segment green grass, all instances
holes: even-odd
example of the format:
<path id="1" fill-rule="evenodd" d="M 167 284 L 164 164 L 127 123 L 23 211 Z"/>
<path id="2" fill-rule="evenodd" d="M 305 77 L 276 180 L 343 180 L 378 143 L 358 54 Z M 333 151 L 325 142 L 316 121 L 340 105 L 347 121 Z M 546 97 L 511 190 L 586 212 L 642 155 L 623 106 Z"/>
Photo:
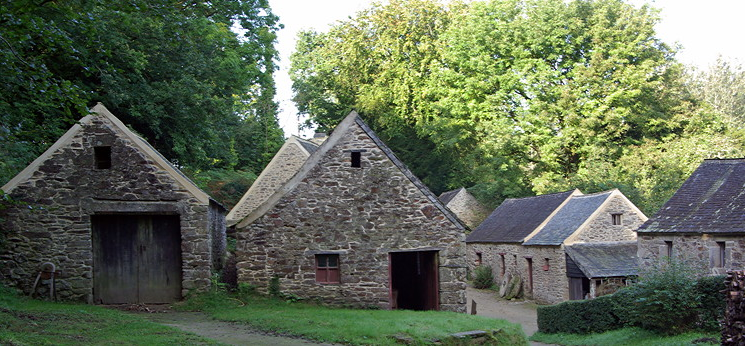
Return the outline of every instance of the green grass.
<path id="1" fill-rule="evenodd" d="M 582 335 L 578 334 L 547 334 L 539 332 L 530 337 L 531 340 L 549 344 L 566 345 L 577 345 L 620 346 L 624 345 L 633 346 L 654 346 L 711 345 L 708 343 L 700 343 L 694 344 L 693 341 L 702 338 L 712 338 L 717 341 L 712 344 L 718 344 L 720 334 L 712 334 L 691 332 L 672 336 L 667 336 L 661 335 L 639 328 L 624 328 L 603 333 Z"/>
<path id="2" fill-rule="evenodd" d="M 245 323 L 262 330 L 294 335 L 325 342 L 365 345 L 365 344 L 388 345 L 397 344 L 393 336 L 403 336 L 413 339 L 416 344 L 424 344 L 437 339 L 442 339 L 453 333 L 475 330 L 501 330 L 492 344 L 503 345 L 527 345 L 526 338 L 520 326 L 506 321 L 451 312 L 388 310 L 368 310 L 335 308 L 299 302 L 289 303 L 281 300 L 255 296 L 242 296 L 240 300 L 232 298 L 221 292 L 212 292 L 193 297 L 182 304 L 179 308 L 187 310 L 198 310 L 203 311 L 220 320 Z"/>
<path id="3" fill-rule="evenodd" d="M 27 299 L 16 294 L 10 289 L 0 286 L 0 345 L 113 345 L 199 345 L 214 344 L 200 337 L 150 322 L 134 315 L 90 305 L 67 303 L 56 303 Z"/>

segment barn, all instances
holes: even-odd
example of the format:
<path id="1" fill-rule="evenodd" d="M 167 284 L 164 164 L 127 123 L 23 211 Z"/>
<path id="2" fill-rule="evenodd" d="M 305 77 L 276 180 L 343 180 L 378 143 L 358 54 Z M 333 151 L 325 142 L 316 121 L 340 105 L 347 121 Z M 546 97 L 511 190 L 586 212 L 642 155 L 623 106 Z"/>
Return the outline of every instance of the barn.
<path id="1" fill-rule="evenodd" d="M 144 303 L 168 303 L 181 299 L 188 291 L 209 287 L 211 270 L 222 267 L 225 248 L 225 209 L 201 190 L 143 139 L 135 134 L 99 103 L 45 152 L 1 188 L 16 202 L 4 211 L 2 228 L 6 231 L 5 243 L 0 254 L 0 279 L 9 285 L 30 292 L 43 264 L 54 264 L 55 295 L 61 299 L 78 300 L 99 304 Z M 52 285 L 45 285 L 45 289 L 51 290 Z"/>

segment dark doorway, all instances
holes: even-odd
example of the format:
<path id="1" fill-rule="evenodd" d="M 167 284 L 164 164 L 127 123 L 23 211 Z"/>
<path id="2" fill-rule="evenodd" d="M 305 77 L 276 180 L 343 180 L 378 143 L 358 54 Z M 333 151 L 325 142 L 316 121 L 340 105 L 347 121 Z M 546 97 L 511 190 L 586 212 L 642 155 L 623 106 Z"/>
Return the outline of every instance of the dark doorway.
<path id="1" fill-rule="evenodd" d="M 398 309 L 421 310 L 439 310 L 438 269 L 438 251 L 413 251 L 411 252 L 393 252 L 389 254 L 392 308 Z"/>
<path id="2" fill-rule="evenodd" d="M 590 281 L 586 278 L 570 277 L 570 291 L 569 289 L 570 296 L 570 300 L 580 300 L 584 299 L 589 294 L 590 290 Z"/>
<path id="3" fill-rule="evenodd" d="M 175 215 L 95 215 L 91 217 L 92 227 L 93 255 L 93 288 L 94 302 L 100 304 L 145 303 L 169 303 L 181 299 L 181 246 L 179 217 Z"/>

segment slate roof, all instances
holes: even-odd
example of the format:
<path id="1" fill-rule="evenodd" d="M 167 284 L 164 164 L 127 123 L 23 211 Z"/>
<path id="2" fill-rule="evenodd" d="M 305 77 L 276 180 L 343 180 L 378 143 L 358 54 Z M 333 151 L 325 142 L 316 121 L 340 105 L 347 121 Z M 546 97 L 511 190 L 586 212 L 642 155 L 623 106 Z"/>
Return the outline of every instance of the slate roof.
<path id="1" fill-rule="evenodd" d="M 295 136 L 298 141 L 308 153 L 312 155 L 318 148 L 318 145 L 308 140 L 303 139 L 299 137 Z"/>
<path id="2" fill-rule="evenodd" d="M 465 189 L 462 187 L 457 189 L 449 191 L 444 192 L 439 196 L 439 200 L 444 204 L 446 205 L 459 193 Z"/>
<path id="3" fill-rule="evenodd" d="M 623 277 L 637 275 L 638 271 L 637 256 L 637 241 L 621 241 L 619 242 L 601 242 L 577 243 L 565 247 L 566 252 L 588 278 Z"/>
<path id="4" fill-rule="evenodd" d="M 539 232 L 523 243 L 526 245 L 560 245 L 570 236 L 609 198 L 614 190 L 599 193 L 586 195 L 572 196 L 569 200 L 545 225 Z"/>
<path id="5" fill-rule="evenodd" d="M 577 190 L 531 197 L 507 199 L 498 207 L 471 233 L 466 237 L 466 242 L 489 242 L 520 243 L 543 222 Z"/>
<path id="6" fill-rule="evenodd" d="M 637 232 L 644 233 L 745 233 L 745 159 L 713 159 L 704 161 L 655 215 L 642 225 Z"/>

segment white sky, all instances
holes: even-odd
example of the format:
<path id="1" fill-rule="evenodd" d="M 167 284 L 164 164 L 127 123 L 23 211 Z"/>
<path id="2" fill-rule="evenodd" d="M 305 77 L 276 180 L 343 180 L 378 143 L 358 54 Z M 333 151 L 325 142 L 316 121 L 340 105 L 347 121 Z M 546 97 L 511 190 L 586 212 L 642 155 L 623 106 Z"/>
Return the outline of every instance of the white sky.
<path id="1" fill-rule="evenodd" d="M 677 54 L 679 61 L 704 69 L 715 62 L 718 55 L 745 64 L 745 18 L 745 0 L 628 0 L 637 6 L 648 2 L 661 10 L 661 21 L 656 28 L 658 37 L 669 44 L 680 43 L 684 48 Z M 280 17 L 280 22 L 286 27 L 279 31 L 277 48 L 280 54 L 279 69 L 275 75 L 277 90 L 276 98 L 280 106 L 279 119 L 286 136 L 299 135 L 306 138 L 312 136 L 312 131 L 299 132 L 298 127 L 303 120 L 298 119 L 296 109 L 292 101 L 291 82 L 288 75 L 290 63 L 289 58 L 295 46 L 296 34 L 303 29 L 314 29 L 318 31 L 326 31 L 329 26 L 340 20 L 346 19 L 368 6 L 373 0 L 268 0 L 273 12 Z"/>

